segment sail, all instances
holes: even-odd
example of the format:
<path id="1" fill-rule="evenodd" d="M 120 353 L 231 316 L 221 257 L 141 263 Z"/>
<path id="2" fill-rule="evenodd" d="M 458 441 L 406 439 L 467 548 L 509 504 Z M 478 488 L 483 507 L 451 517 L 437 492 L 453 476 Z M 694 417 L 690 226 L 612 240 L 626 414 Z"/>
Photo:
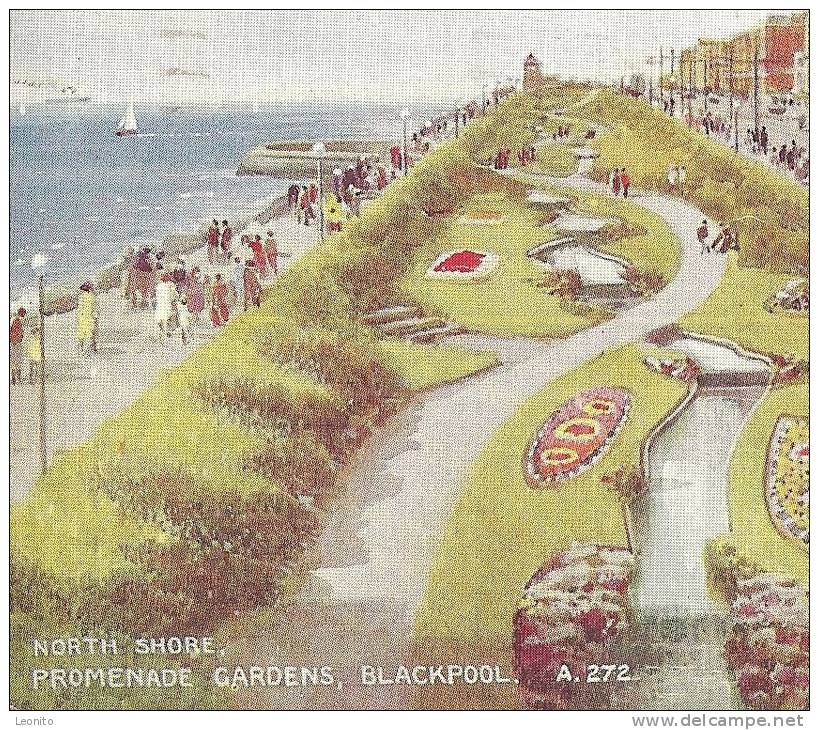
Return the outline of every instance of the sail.
<path id="1" fill-rule="evenodd" d="M 121 119 L 118 125 L 118 130 L 123 131 L 137 131 L 137 122 L 135 117 L 133 104 L 132 101 L 129 105 L 125 115 Z"/>
<path id="2" fill-rule="evenodd" d="M 26 114 L 26 108 L 24 103 L 20 103 L 19 108 L 19 114 L 22 116 Z"/>

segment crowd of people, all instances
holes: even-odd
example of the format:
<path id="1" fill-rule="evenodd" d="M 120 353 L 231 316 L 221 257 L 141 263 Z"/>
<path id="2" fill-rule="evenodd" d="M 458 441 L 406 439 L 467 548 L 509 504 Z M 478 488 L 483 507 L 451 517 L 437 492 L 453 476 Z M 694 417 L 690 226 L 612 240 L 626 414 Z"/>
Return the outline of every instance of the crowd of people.
<path id="1" fill-rule="evenodd" d="M 153 308 L 158 333 L 167 337 L 178 333 L 183 344 L 188 342 L 192 324 L 199 322 L 205 311 L 214 327 L 222 326 L 229 320 L 230 312 L 238 303 L 244 308 L 260 305 L 261 281 L 278 274 L 281 253 L 272 230 L 268 230 L 264 241 L 259 233 L 243 233 L 237 246 L 233 239 L 233 233 L 227 221 L 223 221 L 221 227 L 215 218 L 205 236 L 209 263 L 228 270 L 205 274 L 196 265 L 190 266 L 182 255 L 169 264 L 163 251 L 145 245 L 138 253 L 131 249 L 126 252 L 123 295 L 133 308 Z"/>
<path id="2" fill-rule="evenodd" d="M 129 247 L 124 255 L 121 295 L 132 309 L 152 310 L 157 339 L 164 340 L 177 336 L 183 345 L 190 341 L 193 327 L 204 320 L 217 329 L 227 323 L 235 310 L 261 306 L 262 282 L 279 274 L 280 257 L 291 255 L 280 250 L 272 229 L 263 237 L 252 229 L 237 237 L 228 221 L 214 218 L 205 233 L 203 243 L 207 253 L 208 271 L 189 263 L 185 256 L 169 257 L 160 246 Z M 389 150 L 391 166 L 362 156 L 344 170 L 335 167 L 330 178 L 330 190 L 324 196 L 322 212 L 326 233 L 341 232 L 344 219 L 360 214 L 362 197 L 382 190 L 402 172 L 404 162 L 401 148 L 394 146 Z M 19 307 L 12 317 L 10 325 L 10 372 L 12 384 L 22 384 L 24 365 L 28 361 L 28 378 L 31 383 L 43 374 L 39 324 L 27 324 L 31 318 L 25 307 Z M 97 352 L 100 312 L 97 287 L 89 280 L 80 285 L 77 295 L 76 322 L 77 349 L 81 356 Z M 289 210 L 299 223 L 308 226 L 319 217 L 319 191 L 315 182 L 290 185 L 287 196 Z M 423 125 L 413 136 L 412 153 L 417 157 L 447 136 L 450 121 L 441 119 Z M 460 115 L 457 123 L 465 125 L 475 112 L 472 108 Z M 520 161 L 534 159 L 534 147 L 519 154 Z"/>

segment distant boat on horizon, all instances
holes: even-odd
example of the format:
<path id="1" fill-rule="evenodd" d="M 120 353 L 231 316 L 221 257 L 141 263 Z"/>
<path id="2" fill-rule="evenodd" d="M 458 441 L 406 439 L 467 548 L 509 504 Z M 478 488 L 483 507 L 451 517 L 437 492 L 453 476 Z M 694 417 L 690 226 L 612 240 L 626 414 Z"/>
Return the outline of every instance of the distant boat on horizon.
<path id="1" fill-rule="evenodd" d="M 20 116 L 24 116 L 27 112 L 25 104 L 21 102 L 19 105 L 19 112 Z"/>
<path id="2" fill-rule="evenodd" d="M 133 135 L 136 135 L 138 131 L 138 126 L 134 111 L 134 106 L 133 102 L 130 102 L 126 111 L 126 112 L 120 120 L 115 133 L 116 136 L 121 137 Z"/>

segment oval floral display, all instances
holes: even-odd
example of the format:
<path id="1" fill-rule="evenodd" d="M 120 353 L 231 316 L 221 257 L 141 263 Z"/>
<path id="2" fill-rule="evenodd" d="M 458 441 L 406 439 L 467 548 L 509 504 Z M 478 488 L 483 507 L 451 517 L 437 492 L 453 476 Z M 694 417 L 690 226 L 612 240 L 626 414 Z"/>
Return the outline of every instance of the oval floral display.
<path id="1" fill-rule="evenodd" d="M 467 249 L 448 252 L 441 255 L 427 270 L 427 276 L 434 278 L 473 278 L 484 275 L 494 268 L 498 261 L 497 255 L 493 253 Z"/>
<path id="2" fill-rule="evenodd" d="M 608 387 L 600 387 L 580 392 L 553 413 L 531 442 L 524 460 L 524 472 L 528 483 L 535 489 L 555 481 L 572 477 L 589 468 L 606 450 L 623 425 L 630 409 L 631 399 L 627 391 Z"/>

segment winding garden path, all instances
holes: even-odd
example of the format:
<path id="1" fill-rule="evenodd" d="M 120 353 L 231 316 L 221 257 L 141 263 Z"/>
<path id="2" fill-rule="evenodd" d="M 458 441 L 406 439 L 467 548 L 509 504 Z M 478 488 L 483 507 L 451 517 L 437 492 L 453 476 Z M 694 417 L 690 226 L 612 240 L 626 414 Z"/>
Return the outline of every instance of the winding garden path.
<path id="1" fill-rule="evenodd" d="M 605 351 L 638 340 L 653 329 L 673 323 L 704 301 L 717 286 L 725 270 L 724 256 L 702 256 L 694 233 L 704 214 L 679 199 L 636 192 L 632 201 L 664 218 L 681 244 L 680 267 L 672 281 L 653 298 L 615 315 L 612 319 L 563 340 L 544 341 L 466 336 L 454 339 L 462 344 L 496 350 L 502 363 L 493 370 L 428 392 L 371 442 L 352 469 L 344 492 L 318 542 L 316 568 L 307 587 L 275 622 L 245 636 L 245 650 L 237 644 L 236 653 L 259 660 L 268 647 L 272 662 L 332 664 L 349 677 L 361 663 L 377 663 L 380 656 L 389 667 L 400 663 L 412 634 L 414 616 L 425 589 L 427 576 L 445 524 L 458 494 L 459 484 L 491 435 L 522 403 L 550 381 Z M 307 707 L 396 707 L 402 704 L 401 692 L 348 686 L 342 692 L 303 691 L 304 702 Z M 294 695 L 274 688 L 245 698 L 248 706 L 297 707 Z M 607 188 L 580 175 L 546 181 L 608 196 Z"/>

